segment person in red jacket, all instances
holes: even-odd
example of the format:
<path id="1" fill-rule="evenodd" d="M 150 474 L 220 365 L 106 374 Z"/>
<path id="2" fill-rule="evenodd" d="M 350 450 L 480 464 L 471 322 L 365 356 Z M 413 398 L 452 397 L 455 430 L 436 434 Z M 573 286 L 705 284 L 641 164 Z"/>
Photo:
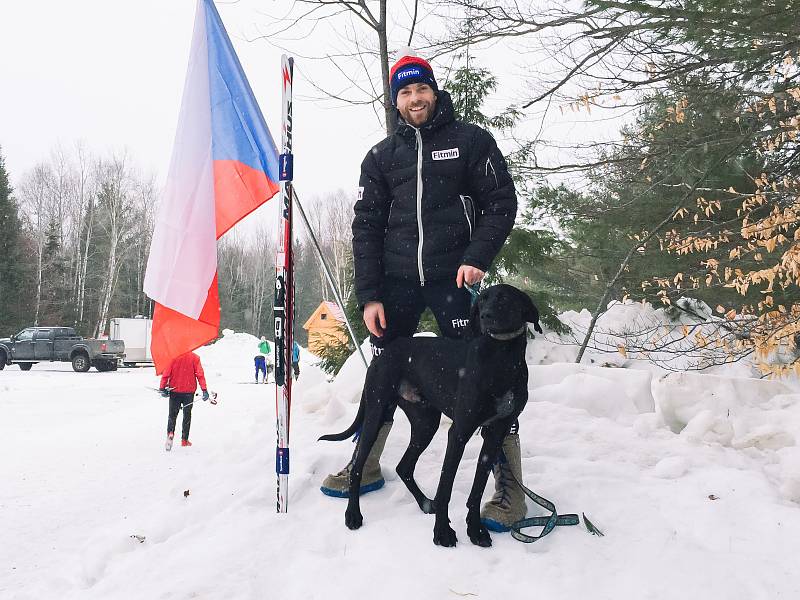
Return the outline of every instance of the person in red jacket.
<path id="1" fill-rule="evenodd" d="M 159 392 L 165 397 L 169 397 L 169 409 L 167 431 L 166 451 L 171 450 L 178 412 L 183 408 L 182 436 L 181 446 L 192 446 L 188 439 L 191 422 L 191 411 L 198 382 L 202 391 L 202 400 L 207 401 L 209 396 L 203 370 L 199 356 L 192 352 L 187 352 L 175 358 L 162 375 Z"/>

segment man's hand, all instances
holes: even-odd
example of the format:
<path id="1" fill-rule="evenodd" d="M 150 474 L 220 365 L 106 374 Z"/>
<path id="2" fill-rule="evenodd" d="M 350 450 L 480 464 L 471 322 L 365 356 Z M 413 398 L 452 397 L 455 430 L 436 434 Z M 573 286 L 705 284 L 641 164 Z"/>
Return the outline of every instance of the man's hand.
<path id="1" fill-rule="evenodd" d="M 165 389 L 166 388 L 162 388 L 158 390 L 160 391 L 159 392 L 162 397 L 169 397 L 169 390 Z"/>
<path id="2" fill-rule="evenodd" d="M 384 335 L 386 327 L 386 321 L 383 304 L 381 302 L 373 301 L 366 304 L 364 308 L 363 315 L 364 322 L 370 333 L 377 337 L 381 337 Z"/>
<path id="3" fill-rule="evenodd" d="M 209 392 L 206 390 L 202 390 L 202 400 L 204 401 L 208 401 L 209 399 Z"/>
<path id="4" fill-rule="evenodd" d="M 481 281 L 485 275 L 485 272 L 477 268 L 467 265 L 461 265 L 457 273 L 456 280 L 457 287 L 460 288 L 466 285 L 473 285 Z"/>

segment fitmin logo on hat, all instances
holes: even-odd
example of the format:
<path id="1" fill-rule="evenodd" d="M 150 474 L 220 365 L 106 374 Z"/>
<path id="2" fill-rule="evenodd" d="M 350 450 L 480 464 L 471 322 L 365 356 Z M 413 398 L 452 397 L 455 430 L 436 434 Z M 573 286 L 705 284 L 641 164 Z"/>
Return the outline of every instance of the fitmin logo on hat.
<path id="1" fill-rule="evenodd" d="M 390 86 L 392 103 L 396 106 L 397 95 L 400 89 L 405 86 L 414 83 L 424 83 L 430 86 L 436 91 L 438 87 L 435 80 L 431 66 L 427 61 L 419 57 L 409 55 L 401 57 L 390 70 Z"/>
<path id="2" fill-rule="evenodd" d="M 401 81 L 411 76 L 421 76 L 421 72 L 419 68 L 413 67 L 398 72 L 396 75 L 397 79 Z"/>

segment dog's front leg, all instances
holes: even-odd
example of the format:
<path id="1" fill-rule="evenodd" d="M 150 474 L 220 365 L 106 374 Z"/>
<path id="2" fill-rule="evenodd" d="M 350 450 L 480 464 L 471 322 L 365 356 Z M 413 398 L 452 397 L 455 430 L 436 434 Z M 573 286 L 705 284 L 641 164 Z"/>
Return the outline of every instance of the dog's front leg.
<path id="1" fill-rule="evenodd" d="M 488 547 L 492 545 L 491 537 L 485 526 L 480 521 L 480 504 L 488 479 L 488 475 L 494 464 L 498 459 L 503 440 L 509 427 L 505 420 L 501 423 L 496 422 L 482 429 L 483 444 L 479 456 L 472 488 L 466 504 L 468 510 L 466 519 L 468 536 L 473 544 L 483 547 Z"/>
<path id="2" fill-rule="evenodd" d="M 435 513 L 434 544 L 452 548 L 457 542 L 456 532 L 450 527 L 448 508 L 456 473 L 470 434 L 459 430 L 454 422 L 449 431 L 447 447 L 439 483 L 434 501 Z"/>

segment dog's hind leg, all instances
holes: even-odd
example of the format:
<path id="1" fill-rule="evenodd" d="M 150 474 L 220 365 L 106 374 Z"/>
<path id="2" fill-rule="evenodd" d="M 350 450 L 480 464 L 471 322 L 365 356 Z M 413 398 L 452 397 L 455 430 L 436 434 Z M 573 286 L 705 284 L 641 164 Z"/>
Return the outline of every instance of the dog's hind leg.
<path id="1" fill-rule="evenodd" d="M 430 444 L 438 428 L 441 416 L 438 410 L 417 404 L 406 404 L 401 406 L 408 417 L 411 424 L 411 436 L 409 446 L 397 466 L 396 471 L 414 497 L 420 508 L 425 514 L 431 514 L 435 511 L 433 501 L 426 497 L 419 487 L 414 478 L 415 467 L 420 456 Z"/>
<path id="2" fill-rule="evenodd" d="M 468 511 L 466 520 L 468 536 L 473 544 L 484 547 L 489 547 L 492 543 L 490 535 L 486 527 L 480 521 L 480 502 L 488 480 L 488 475 L 499 455 L 503 440 L 510 427 L 505 419 L 482 428 L 481 433 L 484 441 L 479 456 L 472 488 L 466 504 Z"/>

